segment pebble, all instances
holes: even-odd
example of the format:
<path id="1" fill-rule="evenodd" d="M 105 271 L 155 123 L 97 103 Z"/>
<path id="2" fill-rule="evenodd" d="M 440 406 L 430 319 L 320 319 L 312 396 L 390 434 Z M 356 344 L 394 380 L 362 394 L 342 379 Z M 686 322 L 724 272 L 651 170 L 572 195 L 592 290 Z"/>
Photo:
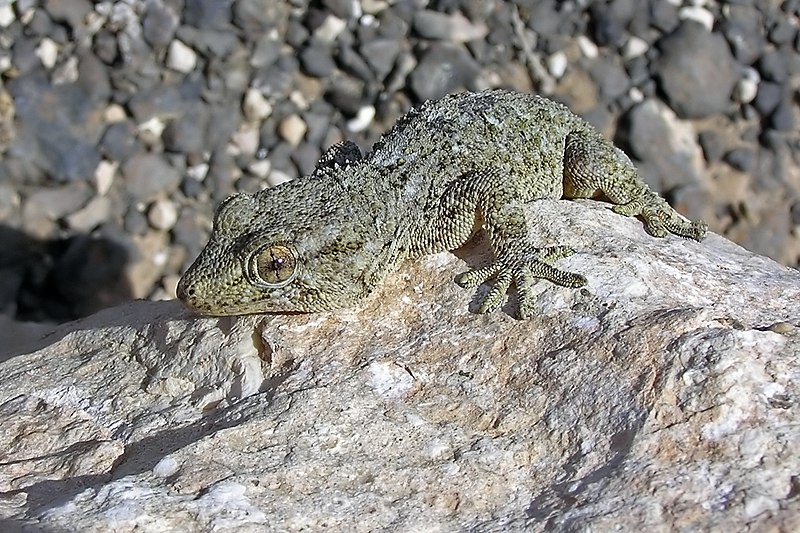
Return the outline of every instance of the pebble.
<path id="1" fill-rule="evenodd" d="M 242 124 L 234 134 L 232 139 L 236 149 L 236 153 L 251 156 L 255 156 L 260 144 L 260 134 L 259 129 L 251 124 Z"/>
<path id="2" fill-rule="evenodd" d="M 251 162 L 247 169 L 248 172 L 257 177 L 261 179 L 266 179 L 270 174 L 272 170 L 272 163 L 267 159 L 262 159 Z"/>
<path id="3" fill-rule="evenodd" d="M 556 79 L 563 77 L 566 72 L 568 65 L 568 59 L 566 53 L 562 51 L 558 51 L 548 56 L 546 63 L 547 63 L 548 72 Z"/>
<path id="4" fill-rule="evenodd" d="M 714 16 L 711 12 L 704 8 L 699 6 L 689 6 L 680 9 L 678 15 L 681 20 L 688 20 L 697 22 L 704 26 L 707 31 L 711 32 L 714 24 Z"/>
<path id="5" fill-rule="evenodd" d="M 735 101 L 741 104 L 747 104 L 753 101 L 756 97 L 760 80 L 760 76 L 757 70 L 751 67 L 744 68 L 744 77 L 738 81 L 734 89 L 733 97 Z"/>
<path id="6" fill-rule="evenodd" d="M 167 231 L 173 228 L 178 219 L 178 211 L 174 203 L 167 199 L 162 198 L 152 203 L 147 212 L 147 219 L 151 227 L 155 229 Z"/>
<path id="7" fill-rule="evenodd" d="M 69 228 L 75 232 L 82 233 L 89 233 L 108 219 L 111 213 L 111 200 L 106 196 L 96 196 L 91 200 L 81 209 L 72 213 L 66 217 L 66 222 Z"/>
<path id="8" fill-rule="evenodd" d="M 457 11 L 451 14 L 428 10 L 421 10 L 414 15 L 413 28 L 421 37 L 428 39 L 434 39 L 457 43 L 462 43 L 482 39 L 488 34 L 488 27 L 483 22 L 473 23 L 461 13 Z"/>
<path id="9" fill-rule="evenodd" d="M 372 123 L 376 114 L 376 110 L 374 106 L 365 106 L 360 108 L 355 117 L 347 122 L 346 126 L 348 130 L 355 133 L 365 131 Z"/>
<path id="10" fill-rule="evenodd" d="M 754 162 L 754 154 L 752 150 L 747 148 L 737 148 L 725 154 L 724 158 L 725 162 L 732 166 L 734 168 L 741 171 L 746 172 L 752 169 Z"/>
<path id="11" fill-rule="evenodd" d="M 121 171 L 126 189 L 134 201 L 150 202 L 156 199 L 159 195 L 168 194 L 175 190 L 180 182 L 181 175 L 160 155 L 152 153 L 139 153 L 128 159 L 121 167 Z"/>
<path id="12" fill-rule="evenodd" d="M 695 22 L 683 22 L 676 31 L 659 41 L 659 47 L 664 53 L 657 62 L 655 72 L 669 104 L 680 116 L 688 118 L 698 118 L 727 111 L 730 106 L 730 97 L 739 78 L 739 69 L 724 38 L 720 35 L 711 33 Z"/>
<path id="13" fill-rule="evenodd" d="M 253 122 L 259 122 L 270 116 L 272 112 L 272 107 L 270 103 L 258 89 L 253 88 L 249 88 L 245 94 L 243 101 L 243 112 L 246 119 Z"/>
<path id="14" fill-rule="evenodd" d="M 333 43 L 339 35 L 345 30 L 347 23 L 346 21 L 331 14 L 326 17 L 322 23 L 314 32 L 313 36 L 315 40 L 321 43 Z"/>
<path id="15" fill-rule="evenodd" d="M 292 147 L 296 147 L 302 140 L 307 130 L 306 124 L 300 116 L 295 114 L 292 114 L 280 121 L 278 128 L 278 132 L 281 138 L 291 145 Z"/>
<path id="16" fill-rule="evenodd" d="M 52 69 L 55 65 L 58 57 L 58 45 L 52 40 L 48 38 L 43 38 L 36 50 L 36 54 L 39 58 L 43 66 L 48 70 Z"/>
<path id="17" fill-rule="evenodd" d="M 627 40 L 623 48 L 623 59 L 629 60 L 644 55 L 649 49 L 649 44 L 645 40 L 635 36 L 630 36 Z"/>
<path id="18" fill-rule="evenodd" d="M 14 11 L 11 4 L 5 4 L 0 7 L 0 27 L 6 28 L 12 24 L 16 19 Z"/>
<path id="19" fill-rule="evenodd" d="M 110 190 L 119 167 L 119 164 L 111 161 L 103 160 L 98 165 L 94 174 L 95 188 L 99 196 L 105 196 Z"/>
<path id="20" fill-rule="evenodd" d="M 422 56 L 415 70 L 411 72 L 409 83 L 411 89 L 420 101 L 439 98 L 445 94 L 465 88 L 474 77 L 480 69 L 473 59 L 464 48 L 457 45 L 435 42 Z"/>
<path id="21" fill-rule="evenodd" d="M 197 64 L 197 55 L 194 50 L 179 40 L 174 40 L 170 43 L 166 61 L 166 65 L 173 70 L 186 74 L 194 70 Z"/>

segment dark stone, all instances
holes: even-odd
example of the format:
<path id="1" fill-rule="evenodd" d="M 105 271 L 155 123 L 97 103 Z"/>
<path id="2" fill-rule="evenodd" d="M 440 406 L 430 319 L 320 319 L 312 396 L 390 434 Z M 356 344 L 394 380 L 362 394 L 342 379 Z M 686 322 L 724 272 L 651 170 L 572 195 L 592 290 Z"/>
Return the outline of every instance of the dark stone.
<path id="1" fill-rule="evenodd" d="M 181 174 L 177 171 L 160 155 L 153 153 L 138 153 L 126 161 L 121 168 L 126 189 L 133 199 L 137 201 L 150 202 L 154 200 L 161 194 L 168 194 L 174 191 L 181 182 Z"/>
<path id="2" fill-rule="evenodd" d="M 673 5 L 673 3 L 660 0 L 651 0 L 650 4 L 651 20 L 652 26 L 657 29 L 666 34 L 673 32 L 677 28 L 680 23 L 677 6 Z"/>
<path id="3" fill-rule="evenodd" d="M 723 154 L 724 148 L 721 136 L 716 130 L 706 130 L 701 132 L 698 137 L 699 142 L 703 150 L 706 161 L 711 163 L 719 161 Z"/>
<path id="4" fill-rule="evenodd" d="M 397 57 L 401 49 L 401 42 L 395 39 L 381 38 L 377 38 L 362 45 L 360 49 L 362 55 L 375 73 L 378 80 L 382 80 L 386 78 L 394 66 Z"/>
<path id="5" fill-rule="evenodd" d="M 788 132 L 793 130 L 795 126 L 795 122 L 793 108 L 794 107 L 789 99 L 783 99 L 770 116 L 769 121 L 769 127 L 772 129 L 777 131 Z"/>
<path id="6" fill-rule="evenodd" d="M 725 154 L 724 158 L 725 162 L 734 168 L 741 171 L 746 172 L 750 171 L 753 168 L 755 155 L 753 151 L 747 148 L 737 148 Z"/>
<path id="7" fill-rule="evenodd" d="M 371 82 L 374 78 L 373 73 L 369 66 L 363 58 L 349 46 L 344 45 L 339 47 L 337 58 L 338 62 L 342 69 L 366 82 Z"/>
<path id="8" fill-rule="evenodd" d="M 119 53 L 116 36 L 112 33 L 106 30 L 100 30 L 94 35 L 93 51 L 97 58 L 104 62 L 105 64 L 110 66 L 115 64 L 117 62 Z"/>
<path id="9" fill-rule="evenodd" d="M 113 161 L 124 162 L 140 150 L 141 146 L 136 135 L 136 126 L 130 120 L 109 125 L 102 137 L 99 145 L 100 153 L 108 159 Z"/>
<path id="10" fill-rule="evenodd" d="M 196 28 L 199 30 L 226 30 L 230 28 L 232 18 L 231 5 L 233 0 L 191 0 L 186 2 L 182 15 L 184 25 Z"/>
<path id="11" fill-rule="evenodd" d="M 774 44 L 779 46 L 784 44 L 791 43 L 796 37 L 798 33 L 797 26 L 789 20 L 785 18 L 783 18 L 776 21 L 769 30 L 769 40 Z"/>
<path id="12" fill-rule="evenodd" d="M 763 79 L 783 84 L 788 77 L 788 66 L 787 61 L 783 54 L 777 50 L 771 50 L 762 55 L 758 63 L 758 69 Z"/>
<path id="13" fill-rule="evenodd" d="M 730 45 L 737 60 L 742 64 L 748 65 L 754 63 L 762 53 L 765 43 L 763 35 L 764 22 L 762 14 L 752 5 L 741 5 L 731 4 L 728 11 L 729 15 L 721 27 L 722 32 Z"/>
<path id="14" fill-rule="evenodd" d="M 637 6 L 633 0 L 613 0 L 610 2 L 592 3 L 589 10 L 590 16 L 590 25 L 594 42 L 601 46 L 619 47 L 624 43 L 626 36 L 626 27 L 632 18 Z"/>
<path id="15" fill-rule="evenodd" d="M 624 68 L 621 61 L 618 56 L 600 56 L 591 63 L 589 67 L 590 73 L 600 92 L 601 99 L 606 102 L 611 102 L 624 95 L 630 86 L 630 81 Z"/>
<path id="16" fill-rule="evenodd" d="M 165 150 L 183 153 L 199 152 L 205 148 L 205 133 L 209 124 L 209 117 L 208 110 L 204 105 L 196 104 L 188 108 L 182 115 L 168 123 L 162 134 Z"/>
<path id="17" fill-rule="evenodd" d="M 731 95 L 735 84 L 739 77 L 739 69 L 724 38 L 718 34 L 709 33 L 702 25 L 692 21 L 682 23 L 677 30 L 659 41 L 659 47 L 662 51 L 662 56 L 656 63 L 655 72 L 669 104 L 682 118 L 697 118 L 727 111 L 731 106 Z"/>
<path id="18" fill-rule="evenodd" d="M 291 159 L 297 167 L 300 175 L 307 176 L 313 172 L 320 158 L 321 154 L 320 148 L 309 143 L 305 142 L 300 144 L 297 148 L 294 149 L 291 155 Z"/>
<path id="19" fill-rule="evenodd" d="M 767 81 L 761 81 L 758 86 L 756 97 L 753 102 L 754 107 L 764 116 L 768 115 L 777 107 L 781 100 L 783 92 L 783 87 L 779 84 Z"/>
<path id="20" fill-rule="evenodd" d="M 142 21 L 143 37 L 154 49 L 161 49 L 166 48 L 173 38 L 179 22 L 178 15 L 168 7 L 158 2 L 148 2 L 145 15 Z"/>
<path id="21" fill-rule="evenodd" d="M 361 106 L 365 90 L 365 86 L 363 82 L 350 76 L 337 76 L 332 80 L 331 85 L 325 95 L 327 101 L 344 114 L 348 116 L 353 116 L 357 113 Z"/>
<path id="22" fill-rule="evenodd" d="M 409 86 L 419 101 L 439 98 L 451 92 L 471 87 L 474 79 L 480 70 L 479 66 L 463 47 L 446 43 L 432 43 L 430 48 L 422 55 L 416 68 L 409 77 Z"/>
<path id="23" fill-rule="evenodd" d="M 6 84 L 14 101 L 16 110 L 17 133 L 9 148 L 9 153 L 17 157 L 35 162 L 37 167 L 57 181 L 90 180 L 100 159 L 95 147 L 104 129 L 100 119 L 104 103 L 96 101 L 91 95 L 75 84 L 52 86 L 44 75 L 30 75 L 11 80 Z"/>
<path id="24" fill-rule="evenodd" d="M 300 53 L 300 62 L 304 71 L 312 76 L 320 78 L 327 77 L 336 69 L 336 65 L 333 59 L 331 51 L 329 47 L 321 44 L 314 43 L 304 48 Z"/>

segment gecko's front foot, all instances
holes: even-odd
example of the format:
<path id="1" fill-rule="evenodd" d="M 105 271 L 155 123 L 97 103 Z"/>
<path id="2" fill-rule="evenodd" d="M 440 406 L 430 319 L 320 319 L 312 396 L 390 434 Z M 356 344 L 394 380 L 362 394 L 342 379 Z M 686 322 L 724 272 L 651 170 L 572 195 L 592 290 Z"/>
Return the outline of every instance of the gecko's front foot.
<path id="1" fill-rule="evenodd" d="M 544 248 L 508 251 L 488 266 L 463 273 L 456 277 L 455 282 L 465 288 L 474 287 L 494 278 L 494 285 L 480 301 L 478 312 L 485 313 L 495 310 L 500 306 L 512 282 L 516 285 L 518 297 L 518 317 L 525 320 L 533 315 L 534 305 L 531 288 L 536 278 L 541 278 L 566 287 L 580 287 L 586 284 L 586 277 L 554 268 L 551 263 L 558 259 L 572 255 L 575 251 L 567 247 L 548 247 Z"/>

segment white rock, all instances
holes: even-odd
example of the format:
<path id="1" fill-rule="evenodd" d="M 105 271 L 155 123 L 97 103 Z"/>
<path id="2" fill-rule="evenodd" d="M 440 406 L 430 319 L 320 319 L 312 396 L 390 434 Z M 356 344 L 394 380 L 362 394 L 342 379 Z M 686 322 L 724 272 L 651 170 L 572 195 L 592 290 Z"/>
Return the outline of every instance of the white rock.
<path id="1" fill-rule="evenodd" d="M 164 230 L 169 230 L 174 226 L 178 219 L 178 210 L 174 203 L 168 199 L 158 199 L 149 207 L 147 215 L 148 221 L 153 229 Z"/>
<path id="2" fill-rule="evenodd" d="M 113 103 L 106 108 L 104 112 L 104 118 L 105 122 L 110 124 L 113 123 L 121 122 L 127 119 L 127 114 L 124 108 L 120 104 Z"/>
<path id="3" fill-rule="evenodd" d="M 251 123 L 243 123 L 236 132 L 233 133 L 232 139 L 239 153 L 253 156 L 258 150 L 260 143 L 260 133 L 259 128 Z"/>
<path id="4" fill-rule="evenodd" d="M 738 102 L 744 104 L 752 102 L 756 97 L 758 90 L 758 86 L 761 80 L 760 75 L 757 70 L 752 67 L 746 67 L 744 70 L 744 74 L 743 78 L 739 80 L 734 88 L 733 97 Z"/>
<path id="5" fill-rule="evenodd" d="M 11 5 L 7 3 L 0 6 L 0 27 L 8 27 L 16 18 L 14 11 Z"/>
<path id="6" fill-rule="evenodd" d="M 627 60 L 643 55 L 648 51 L 650 46 L 645 40 L 635 36 L 630 36 L 623 47 L 623 57 Z"/>
<path id="7" fill-rule="evenodd" d="M 103 196 L 107 194 L 110 189 L 119 166 L 119 163 L 106 160 L 102 160 L 96 168 L 94 174 L 95 188 L 99 196 Z"/>
<path id="8" fill-rule="evenodd" d="M 248 167 L 248 172 L 258 178 L 262 179 L 266 179 L 270 174 L 272 170 L 272 165 L 270 160 L 266 159 L 260 159 L 251 163 Z"/>
<path id="9" fill-rule="evenodd" d="M 255 122 L 263 120 L 271 115 L 272 111 L 272 107 L 261 91 L 255 88 L 249 88 L 246 93 L 243 100 L 243 112 L 247 120 Z"/>
<path id="10" fill-rule="evenodd" d="M 174 39 L 170 44 L 167 55 L 166 62 L 167 67 L 179 72 L 186 74 L 194 70 L 197 63 L 197 55 L 195 51 L 180 40 Z"/>
<path id="11" fill-rule="evenodd" d="M 51 39 L 44 37 L 41 41 L 35 52 L 44 67 L 48 70 L 52 69 L 56 64 L 58 56 L 58 45 Z"/>
<path id="12" fill-rule="evenodd" d="M 371 105 L 360 107 L 355 117 L 347 122 L 346 125 L 347 129 L 352 132 L 360 132 L 366 130 L 373 121 L 376 113 L 375 107 Z"/>
<path id="13" fill-rule="evenodd" d="M 165 121 L 161 118 L 155 116 L 137 126 L 137 135 L 146 145 L 153 145 L 159 142 L 166 125 Z"/>
<path id="14" fill-rule="evenodd" d="M 466 311 L 472 294 L 453 284 L 453 274 L 484 260 L 485 246 L 479 239 L 456 255 L 446 253 L 407 262 L 364 302 L 352 308 L 326 313 L 200 319 L 174 302 L 135 302 L 35 335 L 0 358 L 0 448 L 3 452 L 0 490 L 19 496 L 0 509 L 0 518 L 32 523 L 47 531 L 352 530 L 355 515 L 359 530 L 438 531 L 793 531 L 800 512 L 795 476 L 800 469 L 797 391 L 800 384 L 800 273 L 711 235 L 702 243 L 649 237 L 638 219 L 618 216 L 600 202 L 543 200 L 525 209 L 536 219 L 531 228 L 534 241 L 569 245 L 579 251 L 557 266 L 587 274 L 588 285 L 579 291 L 542 282 L 533 287 L 539 313 L 528 321 L 517 321 L 502 311 L 480 316 Z M 164 231 L 154 244 L 168 245 Z"/>
<path id="15" fill-rule="evenodd" d="M 561 50 L 550 55 L 547 59 L 547 65 L 549 73 L 556 79 L 560 79 L 565 73 L 568 66 L 568 60 L 566 54 Z"/>
<path id="16" fill-rule="evenodd" d="M 109 219 L 111 212 L 111 200 L 106 196 L 96 196 L 89 201 L 83 208 L 69 215 L 65 219 L 69 228 L 76 232 L 89 233 L 101 224 Z"/>
<path id="17" fill-rule="evenodd" d="M 346 27 L 347 22 L 331 14 L 329 14 L 323 21 L 321 25 L 314 31 L 314 38 L 323 43 L 331 43 L 335 41 L 338 36 Z"/>
<path id="18" fill-rule="evenodd" d="M 278 169 L 272 169 L 266 177 L 266 180 L 269 186 L 273 187 L 285 182 L 292 181 L 293 177 L 286 173 Z"/>
<path id="19" fill-rule="evenodd" d="M 593 59 L 599 56 L 599 50 L 596 44 L 592 41 L 585 35 L 580 35 L 577 39 L 578 45 L 584 57 L 588 59 Z"/>
<path id="20" fill-rule="evenodd" d="M 690 7 L 684 7 L 679 10 L 679 18 L 682 20 L 693 20 L 705 26 L 708 31 L 712 31 L 714 24 L 714 15 L 708 10 L 699 6 L 692 6 Z"/>
<path id="21" fill-rule="evenodd" d="M 280 137 L 292 146 L 295 147 L 300 144 L 304 137 L 307 130 L 307 126 L 304 120 L 297 114 L 293 114 L 284 118 L 278 125 L 278 133 Z"/>

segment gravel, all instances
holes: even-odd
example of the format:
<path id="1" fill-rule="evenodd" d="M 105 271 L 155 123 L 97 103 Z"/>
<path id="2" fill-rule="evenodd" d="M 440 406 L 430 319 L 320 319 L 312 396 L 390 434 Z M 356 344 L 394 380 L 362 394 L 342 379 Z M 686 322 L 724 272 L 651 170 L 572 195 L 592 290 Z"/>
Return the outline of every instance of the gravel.
<path id="1" fill-rule="evenodd" d="M 123 2 L 76 0 L 21 0 L 0 5 L 0 251 L 0 303 L 6 313 L 29 320 L 68 320 L 129 298 L 164 297 L 207 238 L 216 204 L 235 191 L 253 192 L 310 172 L 324 148 L 347 137 L 367 149 L 409 106 L 452 92 L 502 86 L 545 95 L 564 102 L 630 151 L 648 182 L 668 196 L 688 217 L 708 219 L 712 229 L 795 268 L 800 260 L 800 136 L 797 125 L 800 79 L 800 2 L 654 0 L 477 2 L 473 0 L 436 2 L 361 0 L 266 2 L 262 0 L 127 0 Z"/>

